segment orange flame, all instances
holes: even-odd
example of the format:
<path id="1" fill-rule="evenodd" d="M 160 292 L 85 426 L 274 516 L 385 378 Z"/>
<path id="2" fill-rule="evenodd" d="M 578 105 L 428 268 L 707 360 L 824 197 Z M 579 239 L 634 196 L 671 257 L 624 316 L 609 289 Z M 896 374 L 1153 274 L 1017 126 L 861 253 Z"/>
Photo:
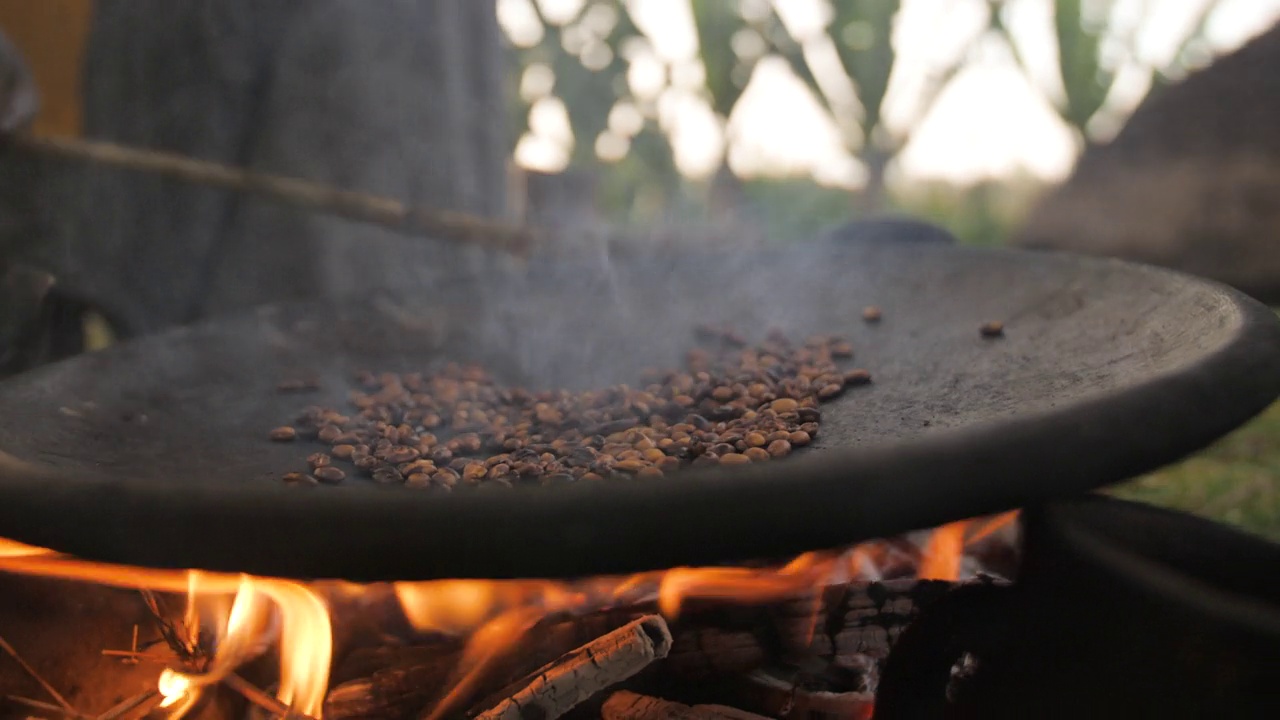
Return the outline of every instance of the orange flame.
<path id="1" fill-rule="evenodd" d="M 219 629 L 214 655 L 206 670 L 198 673 L 166 669 L 158 680 L 165 707 L 176 707 L 172 717 L 181 717 L 198 699 L 201 688 L 219 682 L 243 663 L 264 652 L 269 638 L 266 628 L 275 613 L 280 621 L 281 670 L 278 699 L 298 712 L 318 719 L 327 688 L 332 649 L 332 634 L 327 606 L 313 590 L 298 582 L 231 574 L 137 568 L 85 561 L 51 551 L 0 539 L 0 571 L 44 577 L 85 580 L 116 587 L 189 594 L 188 619 L 195 604 L 215 599 L 209 606 L 226 608 L 215 620 Z M 216 596 L 233 597 L 230 604 L 216 602 Z"/>
<path id="2" fill-rule="evenodd" d="M 673 619 L 691 599 L 753 604 L 774 602 L 817 592 L 831 583 L 879 580 L 892 564 L 908 560 L 920 578 L 958 580 L 965 551 L 1013 522 L 1017 513 L 1008 513 L 985 520 L 953 522 L 932 532 L 924 548 L 903 549 L 903 544 L 875 540 L 840 552 L 804 553 L 780 568 L 680 568 L 621 577 L 599 577 L 575 582 L 451 580 L 365 585 L 336 581 L 309 583 L 239 574 L 148 569 L 87 561 L 0 538 L 0 572 L 88 581 L 117 587 L 185 594 L 188 600 L 183 622 L 186 643 L 197 648 L 201 626 L 213 629 L 213 652 L 201 668 L 166 668 L 157 679 L 163 705 L 175 719 L 184 716 L 199 699 L 203 689 L 220 683 L 246 663 L 277 645 L 280 651 L 277 699 L 294 713 L 321 720 L 333 653 L 330 609 L 324 598 L 373 602 L 392 592 L 405 618 L 415 630 L 443 633 L 467 638 L 451 688 L 430 714 L 432 720 L 463 709 L 460 705 L 538 621 L 556 613 L 585 613 L 613 606 L 655 601 L 663 614 Z"/>
<path id="3" fill-rule="evenodd" d="M 953 581 L 960 579 L 962 561 L 966 550 L 1013 523 L 1017 516 L 1017 512 L 1007 512 L 988 519 L 980 526 L 978 520 L 966 520 L 949 523 L 933 531 L 923 552 L 918 572 L 920 578 Z"/>

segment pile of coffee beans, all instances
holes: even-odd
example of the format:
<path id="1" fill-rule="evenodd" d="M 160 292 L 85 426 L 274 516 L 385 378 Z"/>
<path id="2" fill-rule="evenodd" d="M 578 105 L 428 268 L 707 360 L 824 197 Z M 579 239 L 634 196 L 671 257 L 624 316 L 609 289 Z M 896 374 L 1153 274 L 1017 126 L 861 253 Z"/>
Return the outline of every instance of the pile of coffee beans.
<path id="1" fill-rule="evenodd" d="M 306 457 L 307 470 L 285 474 L 284 481 L 297 485 L 336 484 L 353 475 L 364 475 L 379 483 L 442 490 L 471 485 L 559 484 L 619 477 L 656 478 L 688 467 L 760 463 L 782 458 L 814 441 L 822 424 L 820 405 L 872 380 L 867 370 L 840 368 L 854 356 L 852 344 L 836 336 L 814 336 L 796 345 L 776 331 L 754 345 L 729 328 L 701 327 L 681 370 L 647 370 L 638 386 L 620 385 L 590 391 L 534 390 L 504 385 L 479 366 L 450 364 L 430 373 L 359 373 L 348 409 L 308 406 L 291 425 L 272 429 L 267 437 L 275 442 L 317 441 L 328 448 Z"/>

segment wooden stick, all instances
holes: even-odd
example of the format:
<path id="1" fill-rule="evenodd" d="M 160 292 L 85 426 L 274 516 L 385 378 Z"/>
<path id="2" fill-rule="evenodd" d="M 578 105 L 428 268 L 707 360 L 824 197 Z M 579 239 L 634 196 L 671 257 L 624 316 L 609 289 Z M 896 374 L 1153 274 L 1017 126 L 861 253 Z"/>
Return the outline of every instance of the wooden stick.
<path id="1" fill-rule="evenodd" d="M 235 673 L 230 673 L 222 680 L 222 684 L 244 697 L 248 701 L 262 709 L 272 716 L 277 717 L 302 717 L 274 697 L 258 688 Z"/>
<path id="2" fill-rule="evenodd" d="M 376 225 L 404 234 L 461 242 L 522 256 L 527 255 L 536 234 L 533 230 L 462 213 L 409 207 L 399 201 L 294 178 L 259 173 L 171 153 L 131 148 L 111 143 L 64 137 L 39 137 L 24 134 L 8 136 L 7 141 L 14 148 L 34 154 L 148 173 L 190 183 L 264 197 L 302 210 L 318 212 Z"/>
<path id="3" fill-rule="evenodd" d="M 6 699 L 16 704 L 50 713 L 74 720 L 85 720 L 86 716 L 72 709 L 67 709 L 57 705 L 23 697 L 14 695 L 7 695 Z"/>
<path id="4" fill-rule="evenodd" d="M 4 638 L 0 636 L 0 647 L 16 661 L 30 677 L 34 679 L 58 704 L 67 713 L 73 715 L 79 714 L 66 699 L 31 666 L 21 656 Z"/>
<path id="5" fill-rule="evenodd" d="M 479 715 L 477 720 L 523 720 L 531 716 L 546 720 L 555 720 L 595 694 L 638 673 L 657 660 L 665 657 L 671 646 L 672 639 L 666 623 L 660 616 L 650 615 L 639 619 L 569 653 L 536 673 L 526 686 L 491 709 Z"/>
<path id="6" fill-rule="evenodd" d="M 142 718 L 164 701 L 164 697 L 155 689 L 151 689 L 126 699 L 95 718 L 95 720 L 117 720 L 135 712 Z"/>
<path id="7" fill-rule="evenodd" d="M 690 706 L 636 693 L 626 690 L 621 690 L 614 693 L 606 700 L 601 709 L 602 720 L 768 720 L 763 716 L 722 705 L 704 705 Z"/>

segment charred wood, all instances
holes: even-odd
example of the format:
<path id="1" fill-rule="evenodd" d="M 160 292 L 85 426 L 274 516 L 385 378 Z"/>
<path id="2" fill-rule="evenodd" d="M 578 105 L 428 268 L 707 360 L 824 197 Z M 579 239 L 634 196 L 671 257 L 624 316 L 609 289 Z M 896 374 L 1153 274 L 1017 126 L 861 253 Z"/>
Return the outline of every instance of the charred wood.
<path id="1" fill-rule="evenodd" d="M 523 720 L 531 715 L 546 720 L 554 720 L 598 693 L 637 674 L 654 662 L 666 656 L 671 647 L 672 640 L 667 624 L 660 616 L 650 615 L 639 619 L 575 650 L 536 672 L 524 686 L 496 705 L 478 716 L 480 720 Z"/>
<path id="2" fill-rule="evenodd" d="M 612 694 L 604 703 L 601 709 L 602 720 L 765 720 L 764 716 L 730 707 L 718 705 L 701 705 L 691 706 L 654 697 L 639 694 L 625 690 L 621 690 Z"/>
<path id="3" fill-rule="evenodd" d="M 672 638 L 669 654 L 645 672 L 676 680 L 705 680 L 746 675 L 770 663 L 788 663 L 799 656 L 829 664 L 852 664 L 865 657 L 884 658 L 903 629 L 924 609 L 945 595 L 954 585 L 943 581 L 899 580 L 880 583 L 831 586 L 806 596 L 746 608 L 721 601 L 689 602 L 669 625 Z M 457 642 L 436 642 L 430 645 L 386 647 L 356 651 L 335 669 L 335 681 L 350 678 L 330 691 L 324 714 L 328 720 L 412 717 L 433 703 L 446 690 L 463 649 Z M 513 652 L 491 671 L 492 680 L 476 690 L 469 705 L 484 707 L 481 698 L 503 699 L 495 695 L 516 678 L 641 617 L 657 613 L 656 603 L 648 602 L 573 617 L 555 616 L 544 619 L 522 638 Z"/>

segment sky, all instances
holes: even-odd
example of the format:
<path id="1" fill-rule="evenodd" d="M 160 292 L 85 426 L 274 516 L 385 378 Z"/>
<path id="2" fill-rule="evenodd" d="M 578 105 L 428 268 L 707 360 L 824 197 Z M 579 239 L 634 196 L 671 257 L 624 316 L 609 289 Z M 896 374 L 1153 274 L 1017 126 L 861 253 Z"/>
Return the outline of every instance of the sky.
<path id="1" fill-rule="evenodd" d="M 892 36 L 898 57 L 884 106 L 885 124 L 891 133 L 908 139 L 892 172 L 897 181 L 939 180 L 962 184 L 1025 173 L 1052 182 L 1068 175 L 1081 143 L 1052 107 L 1063 91 L 1056 77 L 1056 42 L 1052 27 L 1052 0 L 1009 0 L 1006 22 L 1029 69 L 1023 73 L 1005 43 L 985 40 L 972 47 L 968 62 L 925 111 L 918 99 L 930 75 L 957 56 L 986 25 L 986 0 L 905 0 Z M 715 169 L 726 152 L 731 168 L 740 175 L 810 175 L 827 184 L 857 188 L 864 173 L 841 139 L 859 142 L 853 121 L 859 111 L 853 86 L 839 69 L 826 30 L 826 0 L 771 0 L 793 36 L 805 43 L 806 56 L 837 113 L 830 114 L 780 59 L 765 59 L 758 63 L 726 125 L 712 113 L 700 91 L 703 78 L 689 0 L 627 0 L 628 10 L 648 41 L 620 50 L 630 60 L 629 85 L 639 100 L 654 103 L 662 126 L 671 134 L 678 166 L 687 175 L 700 178 Z M 1114 0 L 1112 27 L 1128 41 L 1114 43 L 1111 54 L 1120 77 L 1090 130 L 1100 140 L 1112 134 L 1150 88 L 1150 68 L 1167 66 L 1207 0 Z M 530 117 L 531 132 L 517 146 L 516 161 L 531 168 L 553 171 L 564 167 L 573 138 L 562 104 L 550 97 L 536 102 Z M 1280 19 L 1280 0 L 1220 0 L 1206 24 L 1207 40 L 1213 53 L 1230 51 Z M 500 22 L 515 42 L 533 40 L 529 2 L 537 2 L 549 22 L 577 16 L 585 0 L 498 0 Z M 641 116 L 633 106 L 622 104 L 611 113 L 609 132 L 591 141 L 602 158 L 622 156 Z M 531 77 L 527 73 L 521 88 L 535 97 L 551 85 L 550 77 Z M 746 12 L 765 10 L 770 0 L 745 0 Z"/>

